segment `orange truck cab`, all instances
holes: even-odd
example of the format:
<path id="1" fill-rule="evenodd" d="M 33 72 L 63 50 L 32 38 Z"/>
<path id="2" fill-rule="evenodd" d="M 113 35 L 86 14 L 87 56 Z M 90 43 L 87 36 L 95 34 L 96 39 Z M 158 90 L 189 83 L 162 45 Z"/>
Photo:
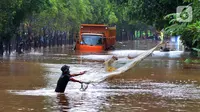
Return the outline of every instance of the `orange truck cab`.
<path id="1" fill-rule="evenodd" d="M 81 24 L 79 35 L 79 37 L 76 42 L 75 50 L 84 51 L 101 51 L 105 50 L 114 49 L 114 45 L 116 41 L 116 28 L 114 27 L 108 27 L 107 25 L 99 24 Z"/>

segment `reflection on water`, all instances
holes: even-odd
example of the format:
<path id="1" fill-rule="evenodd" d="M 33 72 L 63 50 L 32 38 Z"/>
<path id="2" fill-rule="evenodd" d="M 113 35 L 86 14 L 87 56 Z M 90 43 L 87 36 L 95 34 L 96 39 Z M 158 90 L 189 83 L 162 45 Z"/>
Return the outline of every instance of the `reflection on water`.
<path id="1" fill-rule="evenodd" d="M 84 75 L 76 77 L 77 79 L 86 81 L 89 80 L 96 80 L 104 76 L 103 61 L 113 55 L 120 57 L 117 63 L 119 67 L 129 62 L 127 55 L 135 57 L 146 50 L 117 50 L 99 54 L 79 55 L 70 50 L 54 48 L 56 49 L 48 49 L 44 51 L 39 51 L 17 56 L 13 56 L 9 58 L 5 58 L 1 59 L 0 70 L 0 112 L 25 112 L 29 111 L 38 112 L 100 112 L 98 111 L 107 112 L 129 112 L 136 111 L 134 112 L 143 111 L 153 112 L 178 111 L 192 111 L 196 112 L 200 111 L 199 105 L 200 103 L 200 77 L 199 79 L 200 69 L 185 69 L 184 66 L 183 61 L 188 54 L 182 51 L 163 52 L 155 51 L 152 55 L 145 59 L 134 68 L 123 74 L 109 79 L 102 83 L 89 85 L 88 89 L 83 92 L 79 90 L 81 85 L 78 83 L 69 82 L 66 89 L 65 94 L 58 94 L 54 92 L 56 84 L 61 72 L 60 67 L 64 64 L 70 65 L 71 73 L 78 73 L 87 69 L 88 72 Z M 152 46 L 158 42 L 152 42 L 152 44 L 148 44 L 140 49 L 145 49 Z M 129 48 L 137 47 L 139 45 L 135 45 L 130 44 Z M 121 47 L 127 47 L 127 43 L 126 45 Z M 136 43 L 141 43 L 137 41 Z"/>

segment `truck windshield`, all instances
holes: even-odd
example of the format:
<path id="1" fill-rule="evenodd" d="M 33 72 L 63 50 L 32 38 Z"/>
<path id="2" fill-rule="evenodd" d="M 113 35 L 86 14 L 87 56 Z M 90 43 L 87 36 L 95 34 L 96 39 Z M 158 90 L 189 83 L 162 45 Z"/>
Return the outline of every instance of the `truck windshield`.
<path id="1" fill-rule="evenodd" d="M 83 44 L 92 45 L 102 45 L 102 36 L 98 35 L 82 35 L 83 43 Z"/>

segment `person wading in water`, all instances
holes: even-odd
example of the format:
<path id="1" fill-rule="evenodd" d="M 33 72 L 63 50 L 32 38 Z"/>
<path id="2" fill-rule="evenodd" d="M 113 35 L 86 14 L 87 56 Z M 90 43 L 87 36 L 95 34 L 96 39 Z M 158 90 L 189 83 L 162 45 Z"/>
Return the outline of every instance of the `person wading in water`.
<path id="1" fill-rule="evenodd" d="M 64 93 L 66 87 L 69 81 L 78 82 L 82 84 L 82 83 L 86 83 L 87 84 L 86 82 L 83 82 L 75 79 L 72 77 L 82 75 L 86 73 L 86 71 L 81 72 L 78 74 L 70 74 L 70 70 L 69 69 L 70 67 L 66 65 L 63 65 L 61 68 L 62 73 L 60 77 L 57 82 L 57 86 L 56 87 L 55 92 Z"/>

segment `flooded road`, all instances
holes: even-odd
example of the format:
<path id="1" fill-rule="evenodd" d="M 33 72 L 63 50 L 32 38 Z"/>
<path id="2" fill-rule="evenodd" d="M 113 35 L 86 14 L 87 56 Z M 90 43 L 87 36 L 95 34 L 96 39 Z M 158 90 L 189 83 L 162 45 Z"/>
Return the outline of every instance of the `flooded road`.
<path id="1" fill-rule="evenodd" d="M 54 92 L 56 84 L 61 72 L 60 67 L 64 64 L 70 65 L 71 73 L 78 73 L 87 69 L 88 72 L 84 75 L 76 77 L 77 79 L 87 81 L 97 80 L 103 77 L 104 71 L 103 61 L 113 55 L 119 56 L 119 60 L 116 66 L 120 67 L 129 62 L 127 55 L 135 57 L 156 45 L 159 42 L 151 41 L 135 41 L 132 43 L 119 43 L 117 46 L 117 50 L 102 53 L 82 54 L 72 51 L 70 47 L 49 49 L 43 50 L 39 50 L 27 54 L 19 55 L 14 54 L 8 58 L 5 57 L 1 58 L 0 71 L 0 112 L 66 112 L 132 112 L 196 112 L 200 111 L 200 69 L 185 68 L 185 64 L 183 62 L 189 54 L 180 50 L 182 48 L 176 44 L 171 45 L 176 51 L 164 52 L 160 52 L 159 49 L 153 52 L 153 54 L 146 58 L 135 67 L 125 73 L 111 78 L 102 83 L 90 85 L 86 91 L 80 91 L 80 84 L 69 82 L 66 89 L 65 94 L 58 94 Z"/>

